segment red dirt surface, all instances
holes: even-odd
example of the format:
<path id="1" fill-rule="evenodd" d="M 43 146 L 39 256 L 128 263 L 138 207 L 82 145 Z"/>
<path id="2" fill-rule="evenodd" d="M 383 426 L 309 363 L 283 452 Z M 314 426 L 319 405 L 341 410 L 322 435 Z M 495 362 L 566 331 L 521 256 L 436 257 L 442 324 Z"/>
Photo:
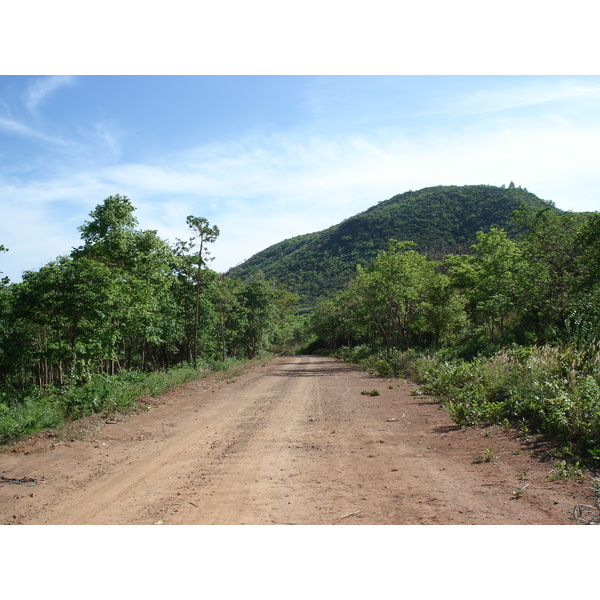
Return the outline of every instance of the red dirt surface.
<path id="1" fill-rule="evenodd" d="M 92 417 L 55 432 L 47 432 L 2 450 L 0 464 L 5 480 L 0 482 L 0 524 L 236 524 L 395 525 L 411 524 L 574 524 L 570 514 L 576 504 L 594 504 L 589 480 L 571 479 L 547 480 L 554 462 L 541 460 L 540 448 L 501 427 L 459 429 L 444 409 L 407 381 L 379 378 L 330 358 L 303 356 L 276 358 L 264 365 L 255 365 L 240 374 L 225 373 L 182 386 L 148 402 L 149 411 L 115 418 Z M 377 389 L 379 397 L 360 393 Z"/>

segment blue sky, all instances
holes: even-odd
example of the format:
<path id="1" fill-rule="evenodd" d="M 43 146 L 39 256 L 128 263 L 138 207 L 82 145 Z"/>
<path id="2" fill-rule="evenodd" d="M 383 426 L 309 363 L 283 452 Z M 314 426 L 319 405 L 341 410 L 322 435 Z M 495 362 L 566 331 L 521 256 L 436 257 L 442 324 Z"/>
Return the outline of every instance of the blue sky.
<path id="1" fill-rule="evenodd" d="M 507 184 L 511 181 L 568 211 L 599 210 L 600 202 L 600 76 L 325 76 L 253 76 L 68 76 L 0 75 L 0 242 L 11 250 L 0 256 L 0 271 L 18 282 L 24 269 L 36 269 L 80 243 L 77 227 L 87 220 L 90 211 L 110 194 L 124 194 L 132 200 L 141 229 L 156 229 L 161 237 L 172 242 L 187 238 L 186 215 L 203 216 L 222 230 L 213 250 L 213 268 L 222 272 L 276 242 L 300 234 L 321 230 L 396 194 L 433 185 Z"/>

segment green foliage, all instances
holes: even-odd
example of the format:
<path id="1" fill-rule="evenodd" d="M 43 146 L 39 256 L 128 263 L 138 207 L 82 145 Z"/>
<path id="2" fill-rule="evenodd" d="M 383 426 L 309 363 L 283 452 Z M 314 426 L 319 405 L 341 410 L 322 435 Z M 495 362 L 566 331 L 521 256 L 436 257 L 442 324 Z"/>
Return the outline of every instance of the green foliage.
<path id="1" fill-rule="evenodd" d="M 423 255 L 413 250 L 409 250 L 411 244 L 392 241 L 388 250 L 381 252 L 370 267 L 363 269 L 359 267 L 356 277 L 349 287 L 350 295 L 355 299 L 350 316 L 356 322 L 370 323 L 370 338 L 385 347 L 388 353 L 398 345 L 407 350 L 411 338 L 419 328 L 417 317 L 425 301 L 427 283 L 435 270 L 435 265 L 427 261 Z"/>
<path id="2" fill-rule="evenodd" d="M 4 444 L 24 436 L 33 434 L 43 429 L 57 427 L 67 420 L 72 420 L 98 413 L 114 414 L 118 412 L 129 412 L 137 410 L 145 397 L 154 397 L 170 389 L 201 378 L 211 371 L 226 371 L 241 362 L 233 358 L 225 361 L 210 361 L 203 363 L 201 369 L 185 366 L 172 369 L 168 372 L 141 373 L 134 371 L 122 371 L 114 375 L 96 374 L 85 384 L 66 388 L 59 391 L 32 390 L 30 396 L 22 402 L 11 404 L 0 402 L 0 444 Z"/>
<path id="3" fill-rule="evenodd" d="M 367 210 L 325 230 L 292 238 L 269 247 L 228 272 L 245 281 L 260 272 L 302 297 L 302 308 L 308 311 L 320 300 L 332 296 L 345 287 L 355 274 L 357 265 L 366 266 L 372 263 L 379 252 L 386 250 L 390 239 L 414 242 L 416 250 L 438 261 L 450 252 L 464 251 L 476 241 L 476 232 L 502 226 L 512 238 L 522 231 L 523 227 L 511 221 L 512 213 L 522 205 L 538 210 L 547 209 L 552 213 L 560 213 L 551 203 L 540 199 L 525 190 L 517 188 L 506 189 L 487 185 L 468 186 L 438 186 L 404 193 L 383 201 Z"/>
<path id="4" fill-rule="evenodd" d="M 571 327 L 576 320 L 582 325 L 581 320 L 590 301 L 583 289 L 592 289 L 590 282 L 584 283 L 591 261 L 586 248 L 592 240 L 584 241 L 584 233 L 591 215 L 571 213 L 555 214 L 547 209 L 536 213 L 522 209 L 516 219 L 527 229 L 520 244 L 524 265 L 523 273 L 527 283 L 523 288 L 518 302 L 522 305 L 521 318 L 521 327 L 532 332 L 539 344 L 571 339 L 571 332 L 565 330 L 571 320 Z"/>
<path id="5" fill-rule="evenodd" d="M 394 350 L 391 354 L 382 349 L 373 348 L 364 344 L 354 347 L 343 347 L 336 350 L 333 354 L 335 357 L 348 363 L 357 365 L 370 373 L 386 377 L 394 377 L 405 376 L 411 374 L 414 363 L 418 358 L 418 354 L 412 350 L 406 351 Z"/>
<path id="6" fill-rule="evenodd" d="M 545 346 L 543 347 L 505 349 L 488 358 L 479 358 L 469 362 L 462 360 L 438 360 L 419 376 L 424 390 L 444 403 L 457 423 L 464 425 L 487 422 L 525 425 L 528 431 L 543 434 L 562 447 L 564 451 L 588 460 L 596 457 L 600 441 L 600 345 L 593 350 L 571 346 L 564 348 Z"/>
<path id="7" fill-rule="evenodd" d="M 220 232 L 217 226 L 211 227 L 207 219 L 190 215 L 186 220 L 189 228 L 194 232 L 195 236 L 190 239 L 187 247 L 188 251 L 198 246 L 198 253 L 196 258 L 189 262 L 196 265 L 195 286 L 196 290 L 195 297 L 194 330 L 192 356 L 194 367 L 196 367 L 198 359 L 199 326 L 200 324 L 200 307 L 202 287 L 206 282 L 206 277 L 203 273 L 203 267 L 205 267 L 209 253 L 205 246 L 210 243 L 214 243 L 219 236 Z"/>
<path id="8" fill-rule="evenodd" d="M 493 448 L 489 447 L 491 448 L 486 448 L 482 454 L 474 459 L 473 462 L 476 464 L 491 462 L 496 456 L 494 453 Z"/>
<path id="9" fill-rule="evenodd" d="M 451 340 L 466 322 L 465 301 L 461 291 L 453 288 L 449 277 L 440 270 L 440 263 L 430 260 L 412 248 L 413 244 L 392 240 L 387 250 L 381 252 L 368 268 L 358 267 L 355 279 L 348 285 L 348 289 L 339 293 L 332 299 L 318 303 L 311 319 L 314 331 L 323 341 L 323 346 L 331 349 L 341 345 L 365 345 L 385 349 L 385 360 L 390 360 L 398 350 L 406 350 L 416 344 L 430 344 L 437 348 Z M 377 369 L 383 371 L 381 364 Z"/>
<path id="10" fill-rule="evenodd" d="M 123 237 L 132 232 L 137 224 L 137 219 L 132 215 L 135 209 L 130 200 L 125 196 L 118 195 L 108 197 L 103 203 L 98 205 L 90 214 L 91 220 L 78 228 L 87 248 L 99 244 L 103 246 L 103 255 L 109 254 L 114 259 L 118 259 L 123 249 L 120 242 L 124 241 Z"/>
<path id="11" fill-rule="evenodd" d="M 555 481 L 561 479 L 577 478 L 584 479 L 583 473 L 578 462 L 572 464 L 563 459 L 555 461 L 550 474 L 547 478 L 548 481 Z"/>
<path id="12" fill-rule="evenodd" d="M 178 373 L 177 365 L 204 365 L 260 356 L 275 343 L 286 344 L 296 335 L 291 315 L 295 312 L 298 298 L 265 277 L 247 283 L 231 278 L 224 279 L 206 266 L 210 258 L 207 249 L 220 232 L 204 218 L 188 216 L 187 223 L 195 235 L 188 241 L 170 245 L 153 231 L 138 230 L 132 202 L 122 195 L 108 197 L 90 213 L 90 220 L 79 228 L 83 244 L 66 256 L 61 256 L 36 271 L 25 272 L 21 283 L 11 284 L 3 279 L 0 288 L 0 400 L 2 407 L 0 434 L 6 438 L 27 433 L 61 418 L 77 418 L 100 411 L 128 410 L 140 394 L 151 394 Z"/>
<path id="13" fill-rule="evenodd" d="M 372 397 L 381 395 L 379 391 L 380 390 L 374 389 L 372 390 L 366 390 L 361 392 L 361 395 L 370 396 Z"/>
<path id="14" fill-rule="evenodd" d="M 471 319 L 474 324 L 484 324 L 489 332 L 489 339 L 493 342 L 497 340 L 501 342 L 505 340 L 506 324 L 519 299 L 519 294 L 524 284 L 524 262 L 519 245 L 510 239 L 503 229 L 491 228 L 489 232 L 477 231 L 477 243 L 471 247 L 472 254 L 447 257 L 446 263 L 449 267 L 449 274 L 457 289 L 461 290 L 468 300 Z"/>
<path id="15" fill-rule="evenodd" d="M 46 399 L 34 396 L 30 396 L 22 402 L 13 406 L 0 402 L 0 444 L 4 444 L 20 437 L 32 434 L 42 429 L 56 427 L 62 422 L 63 417 L 58 408 Z"/>
<path id="16" fill-rule="evenodd" d="M 122 371 L 114 375 L 96 374 L 85 384 L 69 388 L 51 396 L 64 418 L 73 419 L 105 411 L 109 413 L 126 412 L 133 410 L 136 406 L 138 400 L 146 396 L 153 397 L 176 386 L 203 377 L 209 369 L 209 365 L 203 365 L 202 369 L 198 370 L 190 366 L 171 369 L 168 373 L 155 372 L 151 373 L 141 373 L 137 371 Z"/>

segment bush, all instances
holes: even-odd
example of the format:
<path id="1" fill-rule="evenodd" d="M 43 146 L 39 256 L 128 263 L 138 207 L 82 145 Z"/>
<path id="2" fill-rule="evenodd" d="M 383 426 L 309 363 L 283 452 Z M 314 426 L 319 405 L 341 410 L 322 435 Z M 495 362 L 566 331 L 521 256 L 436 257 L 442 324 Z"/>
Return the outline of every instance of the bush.
<path id="1" fill-rule="evenodd" d="M 452 418 L 460 425 L 480 423 L 516 423 L 527 426 L 528 430 L 545 435 L 575 457 L 595 461 L 600 460 L 600 381 L 598 366 L 600 354 L 587 348 L 568 347 L 562 348 L 545 346 L 539 348 L 514 346 L 502 350 L 487 358 L 480 357 L 470 361 L 458 359 L 444 360 L 439 356 L 429 360 L 419 372 L 417 378 L 424 391 L 436 397 L 446 405 Z"/>
<path id="2" fill-rule="evenodd" d="M 373 374 L 379 375 L 383 377 L 401 377 L 414 375 L 414 363 L 421 358 L 421 354 L 415 350 L 401 351 L 394 349 L 390 351 L 365 345 L 361 345 L 354 347 L 343 347 L 337 350 L 333 355 L 340 360 L 357 365 Z"/>
<path id="3" fill-rule="evenodd" d="M 46 428 L 57 427 L 62 421 L 62 415 L 58 409 L 46 400 L 30 397 L 23 402 L 14 406 L 9 406 L 0 402 L 0 443 L 3 444 L 7 443 L 14 439 L 24 436 L 29 435 Z"/>

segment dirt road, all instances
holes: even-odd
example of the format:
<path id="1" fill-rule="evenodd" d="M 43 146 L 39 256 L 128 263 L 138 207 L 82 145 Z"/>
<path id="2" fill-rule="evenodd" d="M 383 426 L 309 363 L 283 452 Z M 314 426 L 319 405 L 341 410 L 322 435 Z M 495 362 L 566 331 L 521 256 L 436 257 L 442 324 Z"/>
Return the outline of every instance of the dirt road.
<path id="1" fill-rule="evenodd" d="M 87 420 L 88 433 L 81 439 L 59 438 L 47 433 L 3 451 L 0 455 L 0 468 L 10 480 L 36 479 L 21 483 L 0 481 L 0 524 L 528 524 L 571 524 L 569 512 L 577 503 L 593 504 L 589 481 L 565 480 L 547 481 L 552 465 L 532 456 L 534 449 L 502 428 L 460 430 L 437 404 L 417 392 L 411 383 L 375 377 L 329 358 L 303 356 L 279 358 L 238 375 L 213 376 L 167 393 L 146 412 L 116 420 Z M 379 390 L 380 396 L 361 395 L 361 391 Z"/>

